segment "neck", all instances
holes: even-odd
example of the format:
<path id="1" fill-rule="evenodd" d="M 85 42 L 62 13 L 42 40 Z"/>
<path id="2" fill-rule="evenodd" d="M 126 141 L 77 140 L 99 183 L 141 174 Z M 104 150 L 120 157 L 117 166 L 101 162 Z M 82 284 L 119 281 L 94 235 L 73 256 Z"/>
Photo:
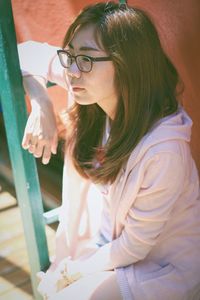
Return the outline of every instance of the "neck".
<path id="1" fill-rule="evenodd" d="M 102 100 L 97 103 L 107 115 L 111 120 L 114 120 L 117 106 L 117 103 L 118 101 L 114 94 L 109 99 L 107 98 Z"/>

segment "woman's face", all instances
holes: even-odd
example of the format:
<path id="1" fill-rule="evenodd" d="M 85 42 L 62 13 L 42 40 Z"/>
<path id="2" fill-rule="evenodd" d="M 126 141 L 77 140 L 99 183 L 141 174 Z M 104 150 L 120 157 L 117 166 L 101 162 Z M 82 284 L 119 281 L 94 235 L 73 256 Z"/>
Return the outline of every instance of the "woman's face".
<path id="1" fill-rule="evenodd" d="M 107 61 L 93 62 L 92 70 L 88 73 L 81 72 L 78 68 L 74 60 L 70 68 L 66 69 L 66 73 L 70 88 L 70 92 L 74 101 L 82 105 L 87 105 L 97 103 L 106 113 L 113 120 L 115 113 L 118 99 L 114 81 L 115 72 L 114 67 L 112 61 Z M 82 28 L 76 32 L 73 38 L 69 44 L 66 48 L 72 55 L 87 55 L 93 57 L 107 57 L 108 55 L 103 49 L 103 47 L 100 47 L 95 40 L 95 25 L 89 25 Z"/>

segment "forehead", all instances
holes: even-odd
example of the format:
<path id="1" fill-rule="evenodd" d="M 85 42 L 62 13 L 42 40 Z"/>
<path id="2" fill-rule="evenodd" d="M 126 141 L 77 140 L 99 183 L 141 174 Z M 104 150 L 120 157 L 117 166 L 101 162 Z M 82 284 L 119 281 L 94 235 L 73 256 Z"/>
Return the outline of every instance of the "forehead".
<path id="1" fill-rule="evenodd" d="M 101 43 L 99 35 L 97 33 L 97 29 L 96 25 L 92 24 L 90 24 L 79 28 L 75 31 L 74 35 L 70 42 L 70 45 L 73 46 L 74 49 L 87 48 L 92 48 L 100 50 L 104 49 Z"/>

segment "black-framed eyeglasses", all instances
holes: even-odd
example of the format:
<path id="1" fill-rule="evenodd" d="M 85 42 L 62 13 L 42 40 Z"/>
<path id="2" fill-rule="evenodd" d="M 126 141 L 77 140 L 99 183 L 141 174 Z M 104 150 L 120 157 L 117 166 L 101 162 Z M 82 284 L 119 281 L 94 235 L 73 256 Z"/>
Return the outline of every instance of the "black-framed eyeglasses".
<path id="1" fill-rule="evenodd" d="M 83 72 L 87 73 L 91 71 L 93 66 L 93 63 L 96 62 L 106 61 L 110 61 L 112 60 L 111 57 L 93 57 L 86 55 L 77 55 L 75 56 L 66 50 L 57 50 L 57 54 L 58 54 L 61 65 L 65 68 L 70 68 L 70 67 L 74 61 L 75 61 L 78 68 L 81 72 Z"/>

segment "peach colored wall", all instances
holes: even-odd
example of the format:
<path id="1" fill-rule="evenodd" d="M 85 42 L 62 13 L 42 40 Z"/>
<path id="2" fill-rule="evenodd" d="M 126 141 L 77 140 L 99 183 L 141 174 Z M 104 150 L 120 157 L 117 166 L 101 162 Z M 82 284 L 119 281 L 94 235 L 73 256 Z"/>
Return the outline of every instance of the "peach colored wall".
<path id="1" fill-rule="evenodd" d="M 175 65 L 184 83 L 185 89 L 181 99 L 184 107 L 191 117 L 194 123 L 192 131 L 192 140 L 191 142 L 193 155 L 197 164 L 199 170 L 200 172 L 200 1 L 194 0 L 189 1 L 187 0 L 170 0 L 166 1 L 158 0 L 130 0 L 129 3 L 137 7 L 144 9 L 151 17 L 155 24 L 160 35 L 160 38 L 165 51 L 169 56 Z"/>
<path id="2" fill-rule="evenodd" d="M 200 87 L 200 0 L 170 0 L 166 1 L 160 0 L 129 0 L 128 4 L 144 9 L 150 15 L 156 26 L 160 36 L 163 47 L 177 68 L 185 85 L 185 89 L 181 99 L 182 103 L 194 122 L 191 145 L 194 157 L 200 171 L 200 103 L 199 99 L 200 93 L 199 91 Z M 67 0 L 37 0 L 33 1 L 23 0 L 13 0 L 12 3 L 16 29 L 18 42 L 32 39 L 43 42 L 47 42 L 54 45 L 61 45 L 63 37 L 67 28 L 75 15 L 84 5 L 97 2 L 90 0 L 75 0 L 71 1 Z M 57 87 L 51 89 L 50 94 L 57 99 L 55 109 L 59 111 L 65 103 L 66 95 L 62 90 Z"/>

